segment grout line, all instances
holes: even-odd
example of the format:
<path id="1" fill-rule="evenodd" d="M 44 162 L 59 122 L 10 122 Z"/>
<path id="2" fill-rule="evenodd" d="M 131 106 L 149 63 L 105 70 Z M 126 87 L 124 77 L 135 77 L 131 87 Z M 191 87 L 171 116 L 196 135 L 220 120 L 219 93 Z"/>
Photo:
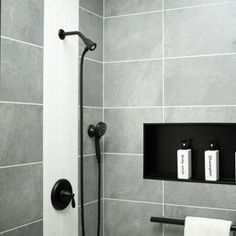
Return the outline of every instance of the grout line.
<path id="1" fill-rule="evenodd" d="M 173 204 L 169 203 L 165 203 L 165 206 L 183 207 L 192 208 L 203 209 L 212 210 L 227 211 L 236 212 L 236 209 L 219 208 L 209 207 L 200 206 L 184 205 Z M 114 201 L 125 202 L 137 203 L 144 204 L 162 205 L 164 204 L 162 203 L 148 201 L 132 200 L 126 199 L 110 198 L 104 198 L 104 200 Z"/>
<path id="2" fill-rule="evenodd" d="M 84 204 L 84 206 L 87 206 L 95 203 L 99 201 L 98 200 L 94 200 L 90 202 Z"/>
<path id="3" fill-rule="evenodd" d="M 86 60 L 94 62 L 101 64 L 103 64 L 103 62 L 99 60 L 94 59 L 87 57 L 85 57 L 85 61 Z M 81 58 L 81 56 L 78 57 Z"/>
<path id="4" fill-rule="evenodd" d="M 105 12 L 105 0 L 103 0 L 103 35 L 103 56 L 102 61 L 103 59 L 102 68 L 103 73 L 102 77 L 103 89 L 103 122 L 105 123 L 105 88 L 105 66 L 104 62 L 105 54 L 105 20 L 104 16 Z M 103 191 L 103 203 L 102 207 L 103 217 L 102 215 L 103 220 L 102 224 L 103 232 L 103 236 L 105 236 L 105 206 L 104 202 L 105 188 L 105 157 L 104 153 L 105 149 L 105 135 L 103 138 L 102 148 L 103 146 L 103 171 L 102 169 L 103 177 L 102 176 L 103 181 L 102 185 Z"/>
<path id="5" fill-rule="evenodd" d="M 224 1 L 226 2 L 217 3 L 207 4 L 203 4 L 194 6 L 190 6 L 174 8 L 169 8 L 160 10 L 148 11 L 140 12 L 136 13 L 120 14 L 121 15 L 106 16 L 103 18 L 108 19 L 119 18 L 123 17 L 127 17 L 143 15 L 156 13 L 165 12 L 181 10 L 190 9 L 205 7 L 210 7 L 215 6 L 228 4 L 235 3 L 235 1 Z"/>
<path id="6" fill-rule="evenodd" d="M 144 154 L 140 153 L 116 153 L 108 152 L 104 152 L 105 155 L 111 155 L 126 156 L 141 156 Z"/>
<path id="7" fill-rule="evenodd" d="M 43 46 L 38 45 L 23 41 L 19 40 L 4 36 L 1 36 L 2 39 L 4 39 L 16 42 L 27 45 L 39 48 L 43 49 Z"/>
<path id="8" fill-rule="evenodd" d="M 144 59 L 143 57 L 143 59 L 139 59 L 125 60 L 108 61 L 106 63 L 104 60 L 104 64 L 109 64 L 122 63 L 126 63 L 137 62 L 152 61 L 162 60 L 164 58 L 160 57 L 161 58 L 157 57 L 159 58 L 148 58 Z"/>
<path id="9" fill-rule="evenodd" d="M 182 10 L 189 9 L 200 8 L 205 7 L 209 7 L 223 5 L 228 4 L 235 3 L 235 1 L 224 1 L 226 2 L 215 3 L 203 4 L 192 6 L 180 7 L 174 8 L 170 8 L 164 9 L 165 12 L 172 11 Z"/>
<path id="10" fill-rule="evenodd" d="M 86 154 L 82 156 L 84 157 L 92 157 L 96 156 L 95 152 L 94 154 Z M 80 158 L 80 155 L 78 155 L 78 158 Z"/>
<path id="11" fill-rule="evenodd" d="M 125 17 L 136 16 L 149 14 L 158 13 L 162 12 L 164 10 L 156 10 L 152 11 L 148 11 L 144 12 L 133 13 L 123 14 L 111 16 L 106 16 L 103 18 L 108 19 L 118 18 Z"/>
<path id="12" fill-rule="evenodd" d="M 103 109 L 103 107 L 93 106 L 83 106 L 84 108 L 91 109 Z"/>
<path id="13" fill-rule="evenodd" d="M 38 219 L 40 220 L 31 221 L 33 222 L 28 223 L 15 227 L 8 230 L 7 230 L 0 232 L 0 234 L 4 234 L 9 232 L 15 230 L 28 226 L 33 224 L 36 223 L 43 221 L 43 219 Z"/>
<path id="14" fill-rule="evenodd" d="M 18 164 L 12 165 L 0 166 L 0 169 L 12 168 L 16 167 L 20 167 L 34 165 L 42 164 L 44 162 L 40 161 L 38 162 L 34 162 L 28 163 Z"/>
<path id="15" fill-rule="evenodd" d="M 102 16 L 87 9 L 80 6 L 79 8 L 82 9 L 82 10 L 94 15 L 102 19 L 103 19 L 103 16 Z"/>
<path id="16" fill-rule="evenodd" d="M 164 108 L 166 109 L 169 108 L 211 108 L 228 107 L 236 107 L 236 104 L 231 104 L 233 105 L 165 105 Z M 131 107 L 105 107 L 105 109 L 162 109 L 163 107 L 163 106 L 148 106 L 138 107 L 135 106 Z"/>
<path id="17" fill-rule="evenodd" d="M 199 206 L 185 205 L 177 204 L 165 203 L 165 206 L 181 207 L 192 208 L 203 209 L 212 210 L 227 211 L 236 212 L 236 209 L 219 208 L 209 207 Z"/>
<path id="18" fill-rule="evenodd" d="M 163 105 L 162 114 L 162 122 L 165 123 L 165 58 L 164 60 L 165 56 L 165 13 L 163 10 L 162 15 L 162 58 L 163 56 L 162 65 L 162 107 Z M 164 204 L 165 202 L 164 200 L 165 182 L 163 179 L 162 184 L 162 212 L 163 218 L 165 215 L 165 208 Z M 166 235 L 165 234 L 165 226 L 163 223 L 162 230 L 162 236 Z M 162 0 L 162 10 L 166 9 L 165 8 L 165 0 Z"/>
<path id="19" fill-rule="evenodd" d="M 224 56 L 231 56 L 236 55 L 236 52 L 229 52 L 227 53 L 218 53 L 200 54 L 191 55 L 175 56 L 171 56 L 165 57 L 163 54 L 163 57 L 155 58 L 147 58 L 139 59 L 125 60 L 109 61 L 103 63 L 107 64 L 124 63 L 139 62 L 151 61 L 164 60 L 184 59 L 193 58 L 209 57 Z M 164 38 L 164 33 L 163 36 Z"/>
<path id="20" fill-rule="evenodd" d="M 21 105 L 26 105 L 39 106 L 43 106 L 43 104 L 39 103 L 32 103 L 22 102 L 18 102 L 4 101 L 0 101 L 0 104 L 6 104 Z"/>
<path id="21" fill-rule="evenodd" d="M 147 201 L 134 200 L 122 199 L 108 198 L 104 198 L 104 200 L 112 201 L 127 202 L 137 203 L 144 204 L 160 205 L 162 205 L 162 203 L 153 202 Z"/>
<path id="22" fill-rule="evenodd" d="M 160 106 L 128 106 L 120 107 L 116 106 L 118 107 L 104 107 L 104 109 L 153 109 L 151 108 L 155 109 L 160 108 L 162 109 L 164 107 Z"/>

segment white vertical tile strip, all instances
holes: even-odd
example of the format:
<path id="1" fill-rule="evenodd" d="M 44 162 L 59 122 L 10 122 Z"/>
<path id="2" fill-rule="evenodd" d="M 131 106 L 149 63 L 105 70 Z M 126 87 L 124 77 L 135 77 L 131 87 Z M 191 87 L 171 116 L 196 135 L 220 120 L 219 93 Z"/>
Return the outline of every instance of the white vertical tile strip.
<path id="1" fill-rule="evenodd" d="M 71 182 L 76 198 L 76 204 L 78 201 L 78 58 L 78 37 L 74 36 L 68 37 L 63 41 L 58 38 L 58 30 L 62 27 L 65 31 L 78 30 L 78 16 L 79 12 L 78 5 L 78 0 L 45 0 L 44 39 L 44 118 L 43 139 L 44 149 L 43 153 L 44 205 L 43 211 L 44 219 L 44 236 L 78 236 L 78 206 L 73 210 L 70 205 L 65 211 L 57 211 L 52 207 L 50 199 L 51 190 L 54 184 L 58 179 L 65 178 Z"/>

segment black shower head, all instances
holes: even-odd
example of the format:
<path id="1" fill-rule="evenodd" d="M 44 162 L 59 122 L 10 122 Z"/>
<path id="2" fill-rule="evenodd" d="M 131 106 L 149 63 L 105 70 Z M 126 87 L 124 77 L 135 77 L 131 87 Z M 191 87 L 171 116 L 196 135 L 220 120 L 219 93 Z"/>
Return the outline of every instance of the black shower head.
<path id="1" fill-rule="evenodd" d="M 105 134 L 106 130 L 106 124 L 103 122 L 99 122 L 96 126 L 96 128 L 94 125 L 90 125 L 88 131 L 88 133 L 90 137 L 94 137 L 98 139 L 99 139 Z"/>
<path id="2" fill-rule="evenodd" d="M 64 40 L 66 36 L 72 35 L 76 35 L 77 34 L 82 40 L 88 49 L 91 51 L 95 50 L 97 45 L 92 41 L 84 36 L 81 32 L 77 31 L 66 32 L 62 29 L 60 29 L 58 33 L 59 38 L 63 40 Z"/>

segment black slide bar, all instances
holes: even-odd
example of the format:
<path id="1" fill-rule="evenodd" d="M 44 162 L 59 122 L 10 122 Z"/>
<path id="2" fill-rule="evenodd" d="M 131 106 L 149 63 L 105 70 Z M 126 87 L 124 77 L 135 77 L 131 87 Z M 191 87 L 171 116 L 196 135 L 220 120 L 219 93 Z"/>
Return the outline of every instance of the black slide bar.
<path id="1" fill-rule="evenodd" d="M 151 217 L 150 220 L 151 222 L 158 223 L 166 224 L 179 225 L 185 225 L 185 220 L 175 219 L 168 218 L 158 217 Z M 234 225 L 231 226 L 231 231 L 236 231 L 236 226 Z"/>

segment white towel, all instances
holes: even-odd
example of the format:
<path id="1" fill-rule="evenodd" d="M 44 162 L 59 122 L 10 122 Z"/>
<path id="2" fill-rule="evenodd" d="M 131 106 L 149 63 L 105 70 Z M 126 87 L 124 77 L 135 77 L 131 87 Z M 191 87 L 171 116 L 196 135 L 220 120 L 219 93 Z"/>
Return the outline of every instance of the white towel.
<path id="1" fill-rule="evenodd" d="M 185 221 L 184 236 L 230 236 L 230 230 L 232 225 L 232 221 L 230 221 L 215 219 L 204 218 L 196 217 L 186 217 Z"/>

